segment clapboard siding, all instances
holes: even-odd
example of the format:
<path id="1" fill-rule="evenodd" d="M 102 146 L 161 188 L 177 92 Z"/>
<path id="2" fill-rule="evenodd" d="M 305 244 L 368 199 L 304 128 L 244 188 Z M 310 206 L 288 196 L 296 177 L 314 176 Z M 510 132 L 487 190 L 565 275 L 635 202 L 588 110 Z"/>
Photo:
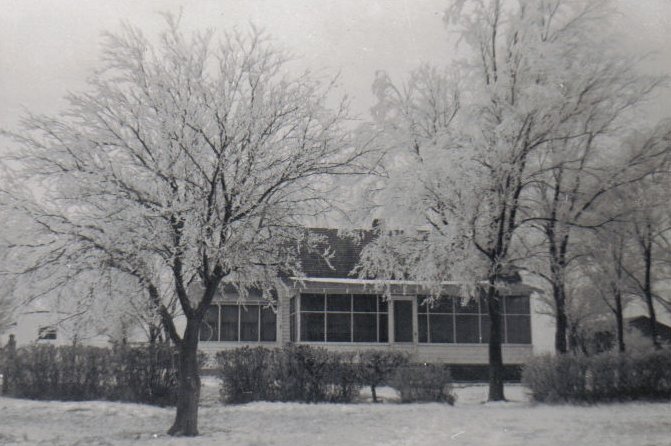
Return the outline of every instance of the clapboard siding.
<path id="1" fill-rule="evenodd" d="M 343 352 L 358 352 L 368 350 L 398 351 L 408 353 L 413 362 L 483 365 L 488 363 L 488 346 L 484 344 L 444 344 L 440 345 L 384 344 L 321 343 L 320 343 L 300 343 L 316 347 L 323 347 L 330 351 Z M 247 346 L 253 347 L 262 346 L 268 348 L 280 347 L 284 343 L 279 342 L 250 343 L 246 342 L 202 342 L 198 345 L 203 352 L 213 355 L 217 352 Z M 502 345 L 504 363 L 512 365 L 525 363 L 532 354 L 532 345 Z"/>
<path id="2" fill-rule="evenodd" d="M 460 364 L 488 364 L 488 344 L 446 344 L 436 345 L 414 344 L 367 344 L 337 343 L 302 343 L 302 344 L 325 348 L 331 351 L 344 352 L 356 352 L 370 350 L 398 351 L 408 353 L 413 362 Z M 502 345 L 503 359 L 505 364 L 524 364 L 532 354 L 532 345 Z"/>

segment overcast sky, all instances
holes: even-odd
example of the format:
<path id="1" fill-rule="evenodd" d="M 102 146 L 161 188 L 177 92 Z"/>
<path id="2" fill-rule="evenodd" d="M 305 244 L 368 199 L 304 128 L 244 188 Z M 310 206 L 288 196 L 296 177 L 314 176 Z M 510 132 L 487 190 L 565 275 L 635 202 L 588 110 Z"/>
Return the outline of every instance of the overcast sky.
<path id="1" fill-rule="evenodd" d="M 280 45 L 301 56 L 306 66 L 333 72 L 340 71 L 343 87 L 353 98 L 354 111 L 365 118 L 373 100 L 370 88 L 375 71 L 382 69 L 399 76 L 425 61 L 439 64 L 455 50 L 441 21 L 447 0 L 124 0 L 0 0 L 0 128 L 14 128 L 23 107 L 38 112 L 55 112 L 63 105 L 62 98 L 68 90 L 80 90 L 97 62 L 101 31 L 118 29 L 120 21 L 126 20 L 147 30 L 149 35 L 161 27 L 162 20 L 156 12 L 183 10 L 183 23 L 187 28 L 208 27 L 224 30 L 251 22 L 269 31 Z M 656 51 L 655 59 L 646 65 L 646 69 L 671 74 L 671 0 L 619 0 L 623 14 L 619 26 L 630 50 L 637 52 Z M 659 96 L 654 105 L 654 115 L 671 115 L 671 94 Z"/>

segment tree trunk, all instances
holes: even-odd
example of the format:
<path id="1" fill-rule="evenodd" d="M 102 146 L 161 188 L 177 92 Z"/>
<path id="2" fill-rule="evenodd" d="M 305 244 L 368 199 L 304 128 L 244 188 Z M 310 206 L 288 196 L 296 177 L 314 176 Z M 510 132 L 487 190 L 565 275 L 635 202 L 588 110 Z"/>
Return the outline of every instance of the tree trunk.
<path id="1" fill-rule="evenodd" d="M 183 339 L 179 346 L 178 389 L 176 413 L 176 417 L 172 427 L 168 430 L 168 434 L 174 436 L 198 436 L 198 408 L 201 383 L 200 379 L 197 353 L 199 329 L 201 321 L 198 317 L 187 318 L 187 323 Z"/>
<path id="2" fill-rule="evenodd" d="M 641 243 L 642 244 L 644 261 L 644 277 L 643 290 L 650 321 L 650 334 L 654 348 L 657 349 L 662 349 L 658 339 L 656 314 L 653 301 L 652 288 L 652 230 L 651 225 L 648 221 L 645 228 L 645 234 Z"/>
<path id="3" fill-rule="evenodd" d="M 568 248 L 568 242 L 569 238 L 568 234 L 563 235 L 557 241 L 556 223 L 551 224 L 553 225 L 546 228 L 546 232 L 549 243 L 549 247 L 550 269 L 552 284 L 553 297 L 555 305 L 556 318 L 555 341 L 555 352 L 562 354 L 568 352 L 568 319 L 566 307 L 566 296 L 564 279 L 566 270 L 566 255 Z"/>
<path id="4" fill-rule="evenodd" d="M 556 312 L 555 348 L 557 353 L 567 353 L 568 349 L 567 341 L 568 319 L 566 312 L 566 303 L 564 286 L 562 282 L 553 283 L 553 297 L 555 302 Z"/>
<path id="5" fill-rule="evenodd" d="M 490 320 L 489 355 L 489 390 L 488 401 L 505 401 L 504 390 L 504 382 L 503 377 L 504 373 L 504 369 L 502 357 L 502 349 L 501 328 L 502 324 L 499 297 L 494 287 L 495 281 L 490 280 L 490 286 L 487 294 L 488 310 Z"/>
<path id="6" fill-rule="evenodd" d="M 617 328 L 617 332 L 618 352 L 625 352 L 624 331 L 624 326 L 623 309 L 621 292 L 618 290 L 615 294 L 615 313 Z"/>
<path id="7" fill-rule="evenodd" d="M 371 385 L 371 390 L 373 402 L 376 403 L 378 402 L 376 392 L 376 385 Z"/>

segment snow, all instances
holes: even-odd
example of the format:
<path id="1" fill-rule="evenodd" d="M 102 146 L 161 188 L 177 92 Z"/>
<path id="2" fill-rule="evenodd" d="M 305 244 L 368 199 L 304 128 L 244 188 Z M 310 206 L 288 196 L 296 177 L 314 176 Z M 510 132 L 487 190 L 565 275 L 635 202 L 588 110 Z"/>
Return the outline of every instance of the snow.
<path id="1" fill-rule="evenodd" d="M 327 278 L 305 277 L 298 277 L 292 276 L 290 279 L 297 282 L 324 283 L 352 284 L 353 285 L 379 285 L 377 286 L 386 285 L 418 285 L 418 281 L 406 280 L 385 280 L 365 279 L 343 278 Z M 440 285 L 460 285 L 463 283 L 456 281 L 442 281 Z"/>
<path id="2" fill-rule="evenodd" d="M 506 386 L 508 402 L 483 404 L 488 389 L 483 385 L 459 386 L 456 391 L 458 398 L 455 406 L 440 404 L 398 404 L 393 390 L 389 388 L 378 389 L 385 403 L 331 404 L 269 403 L 261 402 L 235 406 L 226 406 L 216 402 L 217 386 L 215 379 L 205 379 L 200 412 L 200 437 L 189 439 L 168 437 L 165 433 L 173 418 L 173 409 L 112 402 L 45 402 L 0 398 L 0 444 L 7 445 L 171 445 L 289 445 L 293 446 L 364 445 L 520 445 L 524 444 L 561 445 L 651 445 L 668 444 L 671 424 L 671 405 L 664 403 L 633 403 L 590 406 L 538 405 L 529 402 L 524 388 L 517 385 Z M 362 400 L 367 402 L 370 393 L 362 391 Z"/>

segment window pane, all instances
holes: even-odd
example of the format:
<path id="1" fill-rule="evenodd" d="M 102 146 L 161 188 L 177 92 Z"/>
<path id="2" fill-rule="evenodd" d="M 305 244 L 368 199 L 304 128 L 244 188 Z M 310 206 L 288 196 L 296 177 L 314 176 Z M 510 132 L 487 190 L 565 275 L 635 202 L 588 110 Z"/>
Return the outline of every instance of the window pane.
<path id="1" fill-rule="evenodd" d="M 386 299 L 382 296 L 378 296 L 378 311 L 381 312 L 388 312 L 388 303 Z"/>
<path id="2" fill-rule="evenodd" d="M 261 341 L 276 341 L 276 314 L 271 307 L 261 307 Z M 291 321 L 295 326 L 295 315 L 293 315 Z M 292 333 L 295 327 L 291 329 Z"/>
<path id="3" fill-rule="evenodd" d="M 478 299 L 463 298 L 455 299 L 455 309 L 457 313 L 469 313 L 478 314 L 479 310 Z"/>
<path id="4" fill-rule="evenodd" d="M 413 303 L 410 301 L 402 301 L 398 300 L 393 302 L 394 310 L 394 342 L 413 342 L 412 323 L 412 309 Z"/>
<path id="5" fill-rule="evenodd" d="M 384 343 L 388 342 L 388 313 L 382 313 L 378 315 L 378 320 L 379 326 L 378 324 L 379 334 L 379 342 Z"/>
<path id="6" fill-rule="evenodd" d="M 353 314 L 353 320 L 354 324 L 353 329 L 353 342 L 377 342 L 377 318 L 376 314 Z"/>
<path id="7" fill-rule="evenodd" d="M 311 341 L 324 342 L 325 338 L 324 335 L 324 313 L 301 313 L 301 341 Z"/>
<path id="8" fill-rule="evenodd" d="M 240 315 L 241 319 L 240 326 L 240 333 L 241 341 L 259 341 L 259 307 L 256 305 L 248 305 L 246 306 L 240 306 Z"/>
<path id="9" fill-rule="evenodd" d="M 377 296 L 373 295 L 358 295 L 354 294 L 353 297 L 354 312 L 377 312 Z"/>
<path id="10" fill-rule="evenodd" d="M 223 305 L 221 308 L 221 341 L 238 341 L 238 305 Z"/>
<path id="11" fill-rule="evenodd" d="M 456 325 L 456 343 L 478 343 L 480 338 L 479 333 L 479 316 L 475 315 L 455 315 Z"/>
<path id="12" fill-rule="evenodd" d="M 509 296 L 505 298 L 505 312 L 508 314 L 522 314 L 526 315 L 530 314 L 530 308 L 529 297 L 525 296 Z"/>
<path id="13" fill-rule="evenodd" d="M 325 296 L 322 294 L 301 294 L 301 311 L 324 311 Z"/>
<path id="14" fill-rule="evenodd" d="M 430 313 L 454 313 L 454 309 L 453 305 L 455 304 L 454 299 L 449 297 L 441 297 L 436 299 L 435 299 L 433 303 L 429 308 Z M 457 300 L 456 304 L 458 305 L 459 303 Z"/>
<path id="15" fill-rule="evenodd" d="M 418 343 L 428 343 L 428 315 L 420 313 L 418 315 Z"/>
<path id="16" fill-rule="evenodd" d="M 338 313 L 328 313 L 327 316 L 327 337 L 326 335 L 327 342 L 351 342 L 351 314 L 349 313 L 344 314 Z"/>
<path id="17" fill-rule="evenodd" d="M 327 311 L 334 311 L 351 312 L 351 295 L 347 294 L 343 295 L 332 294 L 334 295 L 327 295 Z"/>
<path id="18" fill-rule="evenodd" d="M 531 337 L 530 316 L 506 316 L 506 326 L 507 336 L 506 343 L 528 344 L 531 343 Z"/>
<path id="19" fill-rule="evenodd" d="M 488 308 L 487 301 L 486 297 L 481 297 L 479 298 L 480 306 L 480 314 L 488 314 Z"/>
<path id="20" fill-rule="evenodd" d="M 296 342 L 297 340 L 296 331 L 297 333 L 297 318 L 296 313 L 294 313 L 290 315 L 290 341 L 292 342 Z"/>
<path id="21" fill-rule="evenodd" d="M 427 301 L 428 297 L 426 296 L 417 296 L 417 310 L 418 314 L 426 314 L 428 310 L 428 309 L 431 305 L 432 304 Z"/>
<path id="22" fill-rule="evenodd" d="M 453 314 L 447 315 L 439 314 L 437 315 L 429 315 L 430 329 L 430 343 L 450 343 L 454 342 Z"/>
<path id="23" fill-rule="evenodd" d="M 219 339 L 218 315 L 219 311 L 219 307 L 215 305 L 211 305 L 206 312 L 200 329 L 199 340 L 204 341 L 218 341 Z"/>

